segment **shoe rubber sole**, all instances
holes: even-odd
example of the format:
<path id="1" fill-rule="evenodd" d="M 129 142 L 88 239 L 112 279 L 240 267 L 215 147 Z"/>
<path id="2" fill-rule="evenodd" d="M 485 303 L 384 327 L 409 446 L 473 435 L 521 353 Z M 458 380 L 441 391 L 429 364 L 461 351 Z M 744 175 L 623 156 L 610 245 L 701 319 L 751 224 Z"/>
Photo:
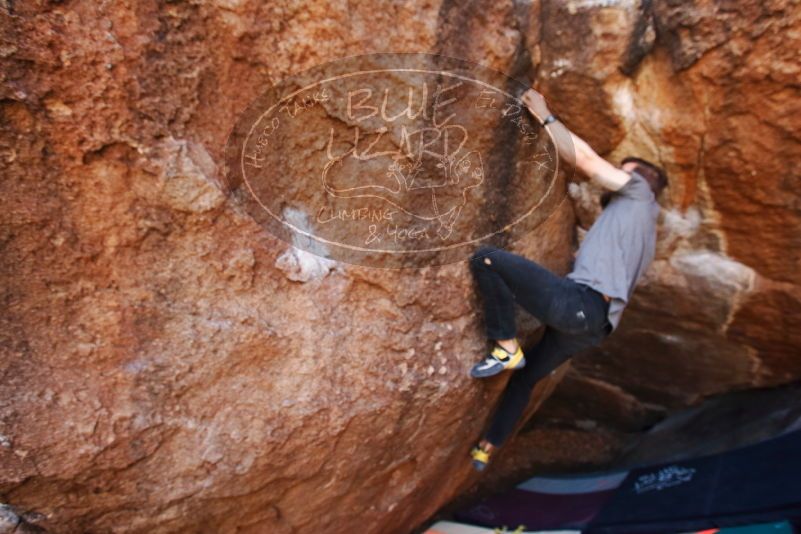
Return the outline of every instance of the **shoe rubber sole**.
<path id="1" fill-rule="evenodd" d="M 481 472 L 485 469 L 487 464 L 473 459 L 472 464 L 473 468 L 477 471 Z"/>
<path id="2" fill-rule="evenodd" d="M 479 364 L 477 364 L 470 370 L 470 376 L 474 378 L 488 378 L 496 375 L 508 370 L 515 370 L 522 369 L 526 364 L 525 355 L 522 353 L 503 366 L 494 366 L 491 370 L 477 371 L 476 369 Z"/>

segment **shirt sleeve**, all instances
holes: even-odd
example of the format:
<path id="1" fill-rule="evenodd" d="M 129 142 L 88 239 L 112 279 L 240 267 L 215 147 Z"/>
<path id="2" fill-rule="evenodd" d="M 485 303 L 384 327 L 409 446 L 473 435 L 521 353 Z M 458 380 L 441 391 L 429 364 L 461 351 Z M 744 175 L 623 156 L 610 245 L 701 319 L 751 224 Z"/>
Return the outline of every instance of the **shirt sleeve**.
<path id="1" fill-rule="evenodd" d="M 635 172 L 631 172 L 631 179 L 622 187 L 616 193 L 624 197 L 642 201 L 654 201 L 654 196 L 649 184 L 642 176 Z"/>

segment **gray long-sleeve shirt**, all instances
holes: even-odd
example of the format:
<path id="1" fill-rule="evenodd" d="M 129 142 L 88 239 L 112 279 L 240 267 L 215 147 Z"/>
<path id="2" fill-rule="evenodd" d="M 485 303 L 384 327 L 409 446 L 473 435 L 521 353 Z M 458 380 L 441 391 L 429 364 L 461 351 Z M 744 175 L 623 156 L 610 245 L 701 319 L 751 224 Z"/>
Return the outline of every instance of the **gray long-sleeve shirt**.
<path id="1" fill-rule="evenodd" d="M 586 235 L 578 251 L 573 270 L 567 277 L 605 294 L 611 298 L 608 315 L 609 320 L 614 330 L 618 326 L 623 310 L 628 303 L 637 282 L 655 257 L 656 228 L 659 206 L 647 181 L 640 174 L 632 173 L 631 179 L 616 192 Z"/>

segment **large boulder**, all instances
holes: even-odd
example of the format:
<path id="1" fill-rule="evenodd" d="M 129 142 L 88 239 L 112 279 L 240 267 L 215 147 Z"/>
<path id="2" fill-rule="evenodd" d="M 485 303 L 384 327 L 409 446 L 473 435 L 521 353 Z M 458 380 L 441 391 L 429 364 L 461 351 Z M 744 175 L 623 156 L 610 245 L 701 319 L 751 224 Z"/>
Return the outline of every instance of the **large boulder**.
<path id="1" fill-rule="evenodd" d="M 354 265 L 320 258 L 265 231 L 243 206 L 223 175 L 225 142 L 241 111 L 271 84 L 327 60 L 372 50 L 450 51 L 505 73 L 519 56 L 521 33 L 513 29 L 513 4 L 497 4 L 480 19 L 465 11 L 469 29 L 453 23 L 449 9 L 432 4 L 373 6 L 220 1 L 208 4 L 147 2 L 113 3 L 2 3 L 2 92 L 0 96 L 2 176 L 2 313 L 0 375 L 0 491 L 6 528 L 43 528 L 50 532 L 401 532 L 418 525 L 472 481 L 468 450 L 478 437 L 505 381 L 471 381 L 467 371 L 485 350 L 479 304 L 466 261 L 400 270 Z M 570 263 L 574 218 L 561 181 L 546 221 L 507 245 L 563 273 Z M 488 154 L 505 154 L 520 139 L 515 130 L 487 122 L 478 141 Z M 513 152 L 490 169 L 513 183 L 521 168 Z M 533 404 L 539 404 L 561 376 L 556 374 L 538 388 Z M 467 34 L 481 37 L 445 50 Z"/>

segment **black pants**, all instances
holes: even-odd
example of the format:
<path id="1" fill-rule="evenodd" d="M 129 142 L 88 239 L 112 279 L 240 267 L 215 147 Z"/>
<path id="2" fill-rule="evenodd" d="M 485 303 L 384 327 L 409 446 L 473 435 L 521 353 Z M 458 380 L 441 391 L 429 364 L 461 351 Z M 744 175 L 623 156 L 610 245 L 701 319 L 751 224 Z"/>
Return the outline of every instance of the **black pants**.
<path id="1" fill-rule="evenodd" d="M 516 336 L 514 304 L 519 304 L 547 327 L 539 343 L 525 353 L 527 363 L 524 368 L 513 372 L 485 439 L 494 445 L 501 445 L 512 431 L 529 402 L 532 389 L 537 382 L 579 351 L 599 344 L 612 329 L 607 319 L 608 305 L 601 294 L 586 286 L 556 275 L 538 264 L 523 257 L 492 247 L 482 247 L 471 257 L 471 267 L 484 301 L 487 337 L 491 339 L 510 339 Z"/>

